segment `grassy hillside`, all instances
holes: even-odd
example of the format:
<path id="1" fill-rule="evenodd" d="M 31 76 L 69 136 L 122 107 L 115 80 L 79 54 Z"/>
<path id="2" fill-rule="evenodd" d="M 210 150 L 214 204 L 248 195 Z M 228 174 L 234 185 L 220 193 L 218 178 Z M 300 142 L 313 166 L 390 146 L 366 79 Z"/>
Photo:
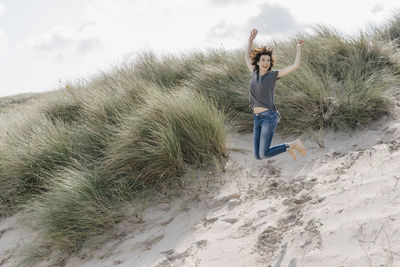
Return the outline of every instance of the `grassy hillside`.
<path id="1" fill-rule="evenodd" d="M 248 89 L 251 76 L 244 62 L 244 49 L 230 51 L 220 50 L 176 56 L 159 56 L 151 52 L 142 54 L 133 64 L 118 67 L 109 73 L 101 73 L 87 81 L 76 81 L 51 93 L 43 94 L 31 103 L 1 110 L 0 153 L 0 216 L 8 216 L 23 208 L 31 217 L 44 245 L 70 253 L 77 251 L 89 238 L 111 236 L 113 227 L 126 217 L 126 207 L 140 201 L 143 196 L 150 197 L 164 188 L 175 185 L 187 166 L 200 167 L 223 166 L 228 157 L 226 138 L 231 131 L 252 132 L 252 116 L 248 107 Z M 373 121 L 390 112 L 390 99 L 386 92 L 399 82 L 400 65 L 396 31 L 389 30 L 399 26 L 397 17 L 385 28 L 347 38 L 327 27 L 316 27 L 314 34 L 300 34 L 285 42 L 277 41 L 270 44 L 275 47 L 276 69 L 293 64 L 297 40 L 304 39 L 301 68 L 276 82 L 276 104 L 282 116 L 278 131 L 282 133 L 301 133 L 322 129 L 348 130 L 366 127 Z"/>

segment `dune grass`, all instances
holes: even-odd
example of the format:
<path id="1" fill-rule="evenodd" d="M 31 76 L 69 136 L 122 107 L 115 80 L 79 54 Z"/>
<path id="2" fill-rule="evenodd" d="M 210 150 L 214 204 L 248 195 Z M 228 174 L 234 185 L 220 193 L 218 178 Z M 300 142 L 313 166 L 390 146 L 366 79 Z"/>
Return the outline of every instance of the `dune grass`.
<path id="1" fill-rule="evenodd" d="M 126 207 L 140 201 L 140 197 L 156 195 L 184 174 L 186 165 L 201 168 L 224 165 L 228 157 L 226 138 L 230 132 L 252 132 L 252 115 L 248 107 L 248 91 L 251 75 L 244 61 L 244 49 L 228 51 L 217 49 L 206 53 L 196 52 L 192 54 L 160 57 L 151 52 L 144 53 L 132 64 L 115 67 L 110 73 L 101 73 L 90 79 L 67 83 L 68 87 L 44 95 L 34 104 L 14 115 L 13 110 L 2 112 L 0 143 L 0 216 L 7 216 L 20 209 L 26 209 L 34 220 L 41 239 L 52 247 L 68 253 L 77 252 L 89 239 L 99 236 L 110 237 L 116 225 L 127 216 Z M 393 45 L 378 38 L 382 33 L 378 31 L 350 36 L 345 36 L 321 25 L 311 34 L 298 34 L 289 40 L 273 42 L 277 70 L 293 63 L 298 39 L 305 39 L 300 68 L 277 82 L 275 103 L 282 116 L 278 129 L 282 134 L 305 133 L 321 129 L 348 130 L 367 127 L 375 120 L 390 112 L 390 101 L 384 94 L 399 81 L 398 49 Z"/>
<path id="2" fill-rule="evenodd" d="M 285 133 L 301 133 L 329 128 L 344 131 L 365 128 L 378 118 L 389 113 L 390 107 L 390 101 L 383 93 L 395 85 L 398 81 L 400 66 L 393 57 L 396 52 L 394 47 L 380 41 L 373 42 L 364 32 L 354 36 L 342 36 L 334 30 L 320 26 L 315 28 L 315 35 L 306 34 L 299 35 L 290 43 L 275 42 L 273 45 L 280 48 L 275 55 L 280 59 L 277 63 L 277 69 L 291 64 L 291 60 L 294 56 L 295 40 L 302 39 L 306 40 L 306 44 L 302 50 L 302 63 L 299 69 L 277 82 L 276 95 L 276 104 L 282 116 L 282 122 L 278 131 Z"/>
<path id="3" fill-rule="evenodd" d="M 231 126 L 223 111 L 218 110 L 213 102 L 200 94 L 184 88 L 168 93 L 158 90 L 156 86 L 151 87 L 154 91 L 144 91 L 141 99 L 133 97 L 135 90 L 141 91 L 144 87 L 129 87 L 118 96 L 112 91 L 114 98 L 106 98 L 107 93 L 93 89 L 91 84 L 73 93 L 88 97 L 79 102 L 79 117 L 72 120 L 65 120 L 67 111 L 76 113 L 70 109 L 70 101 L 54 101 L 54 97 L 40 103 L 37 110 L 26 115 L 26 121 L 9 133 L 2 136 L 1 162 L 1 204 L 3 215 L 10 214 L 9 209 L 21 207 L 31 211 L 30 216 L 37 217 L 37 229 L 44 241 L 67 253 L 76 252 L 88 238 L 99 235 L 110 236 L 110 231 L 123 217 L 126 203 L 135 203 L 137 196 L 157 191 L 183 174 L 185 165 L 205 166 L 226 160 L 227 156 L 226 138 Z M 71 92 L 59 92 L 61 100 Z M 57 110 L 57 115 L 49 117 L 49 110 Z M 89 98 L 90 89 L 95 95 Z M 93 105 L 87 98 L 97 102 Z"/>
<path id="4" fill-rule="evenodd" d="M 110 234 L 115 224 L 123 219 L 123 209 L 118 206 L 118 202 L 112 195 L 109 187 L 110 183 L 96 168 L 90 169 L 76 161 L 73 166 L 67 167 L 55 173 L 52 180 L 48 186 L 49 190 L 35 198 L 34 213 L 37 217 L 39 231 L 42 239 L 65 251 L 76 251 L 87 238 L 98 235 L 105 234 Z"/>
<path id="5" fill-rule="evenodd" d="M 375 25 L 371 26 L 371 33 L 372 33 L 371 37 L 376 38 L 374 39 L 386 42 L 392 42 L 398 48 L 400 48 L 400 9 L 395 9 L 397 10 L 394 10 L 391 17 L 382 25 Z"/>
<path id="6" fill-rule="evenodd" d="M 227 155 L 227 149 L 225 145 L 227 132 L 224 113 L 217 110 L 213 104 L 201 95 L 186 89 L 167 94 L 155 91 L 144 105 L 121 119 L 122 123 L 107 147 L 103 165 L 105 169 L 110 170 L 114 173 L 139 177 L 146 180 L 146 184 L 151 183 L 155 180 L 178 176 L 182 175 L 184 163 L 199 166 L 206 165 L 213 162 L 215 158 L 225 159 Z"/>

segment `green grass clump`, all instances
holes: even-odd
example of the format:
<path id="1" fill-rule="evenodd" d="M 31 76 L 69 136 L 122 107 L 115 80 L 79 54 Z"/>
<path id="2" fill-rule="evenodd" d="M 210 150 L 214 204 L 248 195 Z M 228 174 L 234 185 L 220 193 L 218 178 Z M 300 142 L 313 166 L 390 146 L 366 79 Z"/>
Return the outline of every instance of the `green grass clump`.
<path id="1" fill-rule="evenodd" d="M 58 94 L 54 96 L 54 93 L 51 99 L 47 99 L 41 106 L 41 111 L 52 123 L 56 123 L 57 120 L 60 120 L 66 123 L 72 123 L 80 119 L 83 107 L 81 101 L 75 97 L 71 97 L 67 94 Z"/>
<path id="2" fill-rule="evenodd" d="M 282 121 L 279 130 L 284 133 L 301 133 L 328 128 L 339 130 L 349 130 L 366 127 L 374 121 L 389 112 L 390 102 L 388 98 L 384 96 L 384 92 L 395 85 L 398 80 L 397 75 L 400 66 L 392 59 L 393 50 L 380 42 L 374 42 L 364 34 L 346 38 L 336 32 L 325 27 L 315 28 L 315 35 L 301 35 L 287 43 L 273 43 L 278 49 L 277 54 L 277 69 L 290 65 L 295 54 L 296 40 L 302 39 L 307 40 L 302 50 L 302 60 L 300 68 L 277 82 L 275 103 L 282 116 Z"/>
<path id="3" fill-rule="evenodd" d="M 398 9 L 393 12 L 391 17 L 382 25 L 374 26 L 371 27 L 371 32 L 372 36 L 376 38 L 376 40 L 380 41 L 389 42 L 393 42 L 399 49 L 400 45 L 400 9 Z"/>
<path id="4" fill-rule="evenodd" d="M 78 162 L 55 173 L 51 182 L 48 186 L 49 190 L 35 199 L 33 218 L 37 221 L 37 228 L 43 241 L 47 242 L 65 252 L 70 253 L 77 251 L 88 238 L 96 236 L 103 236 L 106 240 L 107 236 L 112 236 L 112 230 L 118 222 L 120 222 L 124 216 L 124 210 L 119 203 L 119 199 L 111 193 L 113 193 L 109 186 L 111 178 L 99 172 L 97 168 L 89 169 Z"/>
<path id="5" fill-rule="evenodd" d="M 250 76 L 247 67 L 244 63 L 242 50 L 228 51 L 220 49 L 214 51 L 208 55 L 208 59 L 202 64 L 198 64 L 198 70 L 190 75 L 190 79 L 185 80 L 183 83 L 186 87 L 203 95 L 216 103 L 218 109 L 226 111 L 228 117 L 240 122 L 237 125 L 237 131 L 242 132 L 248 132 L 252 127 L 252 123 L 248 105 Z"/>
<path id="6" fill-rule="evenodd" d="M 184 89 L 168 94 L 154 91 L 145 105 L 122 118 L 122 124 L 108 145 L 103 167 L 115 173 L 129 175 L 134 179 L 141 179 L 151 184 L 158 180 L 182 175 L 184 163 L 200 166 L 211 163 L 216 158 L 223 160 L 227 154 L 227 148 L 225 144 L 227 132 L 224 114 L 218 111 L 212 103 L 208 101 L 200 94 Z"/>
<path id="7" fill-rule="evenodd" d="M 192 58 L 184 56 L 165 56 L 161 58 L 156 56 L 153 52 L 147 52 L 140 55 L 133 66 L 134 73 L 134 77 L 139 80 L 143 80 L 148 82 L 154 84 L 161 89 L 168 88 L 172 88 L 178 86 L 183 80 L 187 79 L 189 74 L 196 68 Z"/>
<path id="8" fill-rule="evenodd" d="M 0 190 L 2 198 L 8 201 L 14 201 L 19 199 L 23 199 L 43 190 L 43 186 L 50 177 L 47 176 L 49 171 L 66 165 L 70 161 L 70 157 L 77 151 L 74 148 L 73 140 L 64 124 L 60 121 L 54 124 L 44 117 L 37 114 L 40 119 L 31 121 L 9 130 L 8 135 L 2 141 L 0 152 Z"/>

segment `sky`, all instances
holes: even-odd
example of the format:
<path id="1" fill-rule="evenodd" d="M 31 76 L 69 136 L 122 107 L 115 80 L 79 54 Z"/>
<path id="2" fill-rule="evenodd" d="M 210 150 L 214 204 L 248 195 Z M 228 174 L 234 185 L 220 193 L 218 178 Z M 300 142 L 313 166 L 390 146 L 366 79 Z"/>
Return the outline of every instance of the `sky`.
<path id="1" fill-rule="evenodd" d="M 381 25 L 390 18 L 395 10 L 400 9 L 400 0 L 338 0 L 332 1 L 308 0 L 150 0 L 0 0 L 0 97 L 32 92 L 43 92 L 59 89 L 69 82 L 80 79 L 88 79 L 101 72 L 107 72 L 113 67 L 134 61 L 137 55 L 145 51 L 152 51 L 160 55 L 186 53 L 196 50 L 206 51 L 215 48 L 223 48 L 228 49 L 243 48 L 247 45 L 250 30 L 254 28 L 258 29 L 257 43 L 289 37 L 298 32 L 312 32 L 312 27 L 318 24 L 329 26 L 345 34 L 355 34 L 373 25 Z"/>

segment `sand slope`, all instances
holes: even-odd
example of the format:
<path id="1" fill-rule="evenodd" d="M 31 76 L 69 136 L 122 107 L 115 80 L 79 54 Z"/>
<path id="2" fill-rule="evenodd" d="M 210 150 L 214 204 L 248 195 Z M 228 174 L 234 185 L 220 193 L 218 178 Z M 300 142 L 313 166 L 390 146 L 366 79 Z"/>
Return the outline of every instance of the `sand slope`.
<path id="1" fill-rule="evenodd" d="M 83 250 L 79 256 L 67 260 L 66 266 L 270 266 L 400 266 L 400 106 L 398 101 L 393 114 L 375 123 L 369 130 L 346 133 L 327 132 L 319 138 L 319 143 L 308 139 L 304 143 L 308 151 L 307 156 L 294 162 L 287 152 L 271 159 L 259 161 L 252 156 L 252 135 L 233 135 L 229 137 L 228 143 L 232 150 L 224 172 L 211 172 L 189 171 L 182 180 L 184 184 L 177 197 L 167 196 L 155 207 L 149 207 L 144 211 L 140 223 L 136 217 L 119 224 L 118 231 L 124 234 L 95 251 Z M 33 240 L 30 232 L 16 226 L 13 217 L 0 221 L 0 265 L 15 266 L 19 244 Z M 294 138 L 277 136 L 273 140 L 274 145 Z"/>

